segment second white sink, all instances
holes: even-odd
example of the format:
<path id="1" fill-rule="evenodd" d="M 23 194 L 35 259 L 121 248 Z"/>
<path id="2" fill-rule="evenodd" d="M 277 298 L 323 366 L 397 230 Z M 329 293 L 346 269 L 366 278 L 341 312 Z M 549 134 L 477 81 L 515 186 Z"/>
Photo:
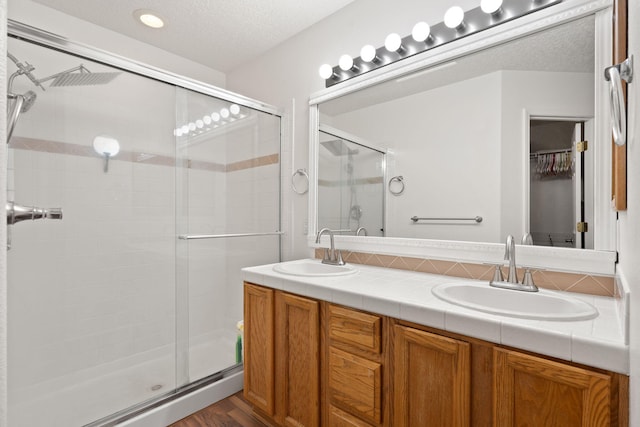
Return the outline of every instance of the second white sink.
<path id="1" fill-rule="evenodd" d="M 273 270 L 279 273 L 298 276 L 311 276 L 326 277 L 347 275 L 355 273 L 357 270 L 349 265 L 344 265 L 340 266 L 336 265 L 323 264 L 320 260 L 308 259 L 303 259 L 301 260 L 286 262 L 274 265 Z"/>
<path id="2" fill-rule="evenodd" d="M 455 282 L 435 286 L 431 292 L 437 297 L 445 301 L 468 308 L 489 313 L 513 317 L 542 320 L 571 321 L 592 319 L 598 316 L 598 312 L 595 307 L 577 298 L 567 295 L 541 289 L 539 292 L 526 292 L 514 290 L 502 289 L 492 287 L 488 284 L 480 284 L 476 282 Z"/>

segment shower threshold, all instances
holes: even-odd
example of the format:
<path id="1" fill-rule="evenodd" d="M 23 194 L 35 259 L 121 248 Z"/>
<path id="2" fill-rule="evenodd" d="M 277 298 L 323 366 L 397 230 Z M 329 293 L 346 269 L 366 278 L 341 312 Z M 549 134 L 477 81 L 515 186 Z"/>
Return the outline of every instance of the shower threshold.
<path id="1" fill-rule="evenodd" d="M 240 363 L 191 383 L 126 409 L 95 421 L 85 425 L 82 427 L 112 427 L 121 425 L 147 412 L 177 400 L 226 378 L 230 377 L 243 371 L 243 364 Z"/>

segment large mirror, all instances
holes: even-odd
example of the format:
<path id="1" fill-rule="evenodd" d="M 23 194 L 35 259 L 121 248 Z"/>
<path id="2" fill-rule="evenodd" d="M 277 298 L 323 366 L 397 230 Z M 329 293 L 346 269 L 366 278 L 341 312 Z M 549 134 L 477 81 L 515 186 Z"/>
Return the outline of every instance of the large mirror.
<path id="1" fill-rule="evenodd" d="M 407 74 L 400 73 L 341 96 L 322 95 L 311 121 L 366 141 L 386 152 L 386 170 L 383 187 L 385 201 L 380 213 L 384 220 L 382 236 L 472 242 L 502 243 L 509 233 L 519 238 L 530 232 L 535 245 L 590 249 L 611 250 L 613 230 L 606 189 L 610 141 L 603 138 L 602 95 L 598 60 L 602 62 L 602 52 L 598 52 L 602 18 L 597 13 L 550 24 L 546 28 L 506 40 L 463 56 L 455 56 Z M 330 226 L 319 212 L 337 202 L 329 195 L 318 190 L 315 223 L 318 228 Z M 400 175 L 404 192 L 395 195 L 392 191 Z M 330 165 L 320 162 L 315 176 L 322 176 Z M 323 151 L 322 141 L 312 149 Z"/>

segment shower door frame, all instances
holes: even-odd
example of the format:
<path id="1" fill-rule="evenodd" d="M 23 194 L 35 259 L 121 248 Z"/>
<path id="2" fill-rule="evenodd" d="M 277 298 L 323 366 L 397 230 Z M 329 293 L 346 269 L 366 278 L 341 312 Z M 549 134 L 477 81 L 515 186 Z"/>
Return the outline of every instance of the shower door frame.
<path id="1" fill-rule="evenodd" d="M 267 234 L 280 236 L 279 247 L 279 260 L 283 257 L 282 230 L 282 154 L 285 126 L 284 112 L 275 106 L 231 92 L 203 82 L 149 65 L 97 48 L 86 45 L 11 19 L 7 19 L 7 38 L 14 38 L 32 43 L 47 48 L 90 60 L 131 73 L 219 99 L 275 116 L 279 118 L 279 193 L 278 218 L 279 230 Z M 188 363 L 179 361 L 185 358 L 181 356 L 177 344 L 186 337 L 180 337 L 180 326 L 176 325 L 176 384 L 177 388 L 165 394 L 144 402 L 138 402 L 116 413 L 90 423 L 89 426 L 107 424 L 128 420 L 150 409 L 156 408 L 168 401 L 180 398 L 186 394 L 199 390 L 238 372 L 242 364 L 237 364 L 204 378 L 190 382 L 188 376 Z M 4 420 L 7 408 L 6 383 L 4 378 L 0 384 L 0 425 Z M 179 240 L 208 237 L 180 236 L 176 232 L 176 246 Z M 6 319 L 0 325 L 0 329 L 5 329 Z M 2 264 L 6 265 L 6 250 Z M 0 364 L 5 355 L 0 355 Z M 6 340 L 6 334 L 0 337 Z M 230 387 L 226 384 L 225 389 Z M 176 276 L 176 287 L 178 282 Z M 262 233 L 252 233 L 258 235 Z"/>

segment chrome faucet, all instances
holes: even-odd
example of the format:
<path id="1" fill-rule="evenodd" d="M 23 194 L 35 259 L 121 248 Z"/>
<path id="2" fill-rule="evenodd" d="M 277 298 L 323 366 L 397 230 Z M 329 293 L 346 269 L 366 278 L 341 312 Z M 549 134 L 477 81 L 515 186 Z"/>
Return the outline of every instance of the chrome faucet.
<path id="1" fill-rule="evenodd" d="M 507 279 L 507 282 L 512 283 L 518 283 L 515 255 L 515 241 L 513 235 L 508 235 L 506 241 L 505 245 L 505 249 L 504 260 L 509 261 L 509 267 Z"/>
<path id="2" fill-rule="evenodd" d="M 526 267 L 525 276 L 522 283 L 519 283 L 517 276 L 517 270 L 515 256 L 515 241 L 513 235 L 508 235 L 506 240 L 504 260 L 509 261 L 509 267 L 507 280 L 502 280 L 502 275 L 500 270 L 500 266 L 496 266 L 496 273 L 493 280 L 490 281 L 490 285 L 495 287 L 516 290 L 531 292 L 537 292 L 538 288 L 533 282 L 532 276 L 530 270 Z M 526 234 L 523 238 L 523 244 L 530 244 L 532 240 L 530 235 Z"/>
<path id="3" fill-rule="evenodd" d="M 334 239 L 334 235 L 333 231 L 328 228 L 322 228 L 318 233 L 316 239 L 316 244 L 320 244 L 321 237 L 323 234 L 328 233 L 330 238 L 330 249 L 325 248 L 324 255 L 322 263 L 333 265 L 344 265 L 345 263 L 342 258 L 341 251 L 335 249 Z"/>

